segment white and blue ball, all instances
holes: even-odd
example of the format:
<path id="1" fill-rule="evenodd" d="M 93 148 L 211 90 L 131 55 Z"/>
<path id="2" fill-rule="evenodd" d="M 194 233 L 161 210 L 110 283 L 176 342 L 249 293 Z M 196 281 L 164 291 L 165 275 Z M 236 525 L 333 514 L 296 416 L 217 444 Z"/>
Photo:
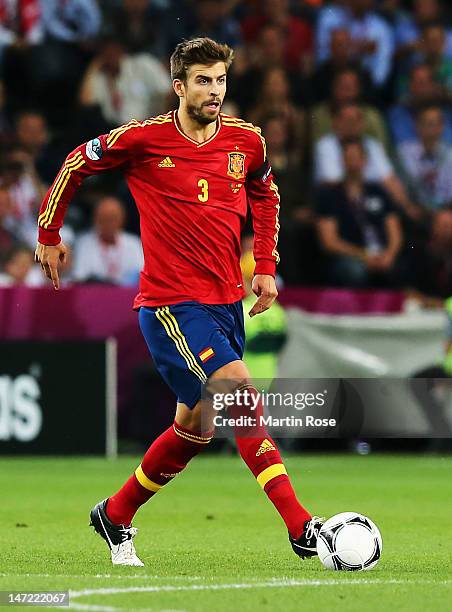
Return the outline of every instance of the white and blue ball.
<path id="1" fill-rule="evenodd" d="M 333 570 L 339 570 L 356 571 L 369 570 L 375 567 L 380 558 L 382 550 L 382 540 L 380 532 L 376 525 L 367 517 L 355 512 L 342 512 L 332 517 L 325 522 L 320 530 L 317 542 L 317 550 L 319 558 L 325 568 Z"/>

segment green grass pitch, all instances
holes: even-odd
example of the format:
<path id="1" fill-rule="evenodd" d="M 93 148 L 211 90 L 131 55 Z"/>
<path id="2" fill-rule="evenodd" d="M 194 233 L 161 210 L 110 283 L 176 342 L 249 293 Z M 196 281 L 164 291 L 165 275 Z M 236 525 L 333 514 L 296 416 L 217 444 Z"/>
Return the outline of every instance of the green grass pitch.
<path id="1" fill-rule="evenodd" d="M 113 568 L 105 543 L 88 528 L 88 511 L 98 500 L 116 490 L 139 461 L 129 456 L 112 462 L 101 459 L 2 458 L 0 470 L 0 590 L 71 590 L 71 608 L 85 610 L 222 611 L 255 610 L 288 611 L 447 610 L 452 608 L 452 456 L 343 456 L 287 455 L 286 464 L 300 498 L 313 513 L 329 516 L 348 509 L 365 513 L 379 525 L 383 538 L 383 555 L 378 566 L 370 572 L 346 573 L 324 571 L 317 558 L 302 562 L 291 552 L 283 523 L 239 457 L 208 455 L 195 459 L 186 471 L 142 508 L 134 521 L 139 530 L 136 540 L 137 552 L 145 563 L 145 568 Z"/>

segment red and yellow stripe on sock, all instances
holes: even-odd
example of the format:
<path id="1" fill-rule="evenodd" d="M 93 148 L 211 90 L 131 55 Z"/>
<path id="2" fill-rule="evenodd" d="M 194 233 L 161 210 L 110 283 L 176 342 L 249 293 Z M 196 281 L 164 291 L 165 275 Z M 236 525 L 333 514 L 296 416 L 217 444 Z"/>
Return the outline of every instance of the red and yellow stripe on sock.
<path id="1" fill-rule="evenodd" d="M 144 488 L 153 493 L 157 493 L 163 485 L 157 483 L 149 479 L 144 473 L 140 464 L 135 471 L 135 476 L 140 485 Z"/>
<path id="2" fill-rule="evenodd" d="M 258 484 L 264 489 L 268 483 L 278 476 L 285 475 L 287 476 L 287 472 L 285 467 L 283 463 L 276 463 L 269 466 L 262 470 L 256 477 Z"/>

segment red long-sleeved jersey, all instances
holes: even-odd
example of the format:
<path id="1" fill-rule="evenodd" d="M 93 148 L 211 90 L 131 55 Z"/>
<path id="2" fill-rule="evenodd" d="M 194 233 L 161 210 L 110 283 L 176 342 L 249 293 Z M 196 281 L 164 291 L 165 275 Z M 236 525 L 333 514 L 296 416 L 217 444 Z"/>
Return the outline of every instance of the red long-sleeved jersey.
<path id="1" fill-rule="evenodd" d="M 67 205 L 84 177 L 115 168 L 123 171 L 139 211 L 142 241 L 145 261 L 140 280 L 140 290 L 133 307 L 170 305 L 184 301 L 195 301 L 208 304 L 223 304 L 232 303 L 244 297 L 240 267 L 240 232 L 246 217 L 247 201 L 250 205 L 255 236 L 254 242 L 255 274 L 274 274 L 279 257 L 277 252 L 279 197 L 265 154 L 265 142 L 258 128 L 240 119 L 220 114 L 215 132 L 209 140 L 199 144 L 184 134 L 178 122 L 176 110 L 141 122 L 133 121 L 76 148 L 67 158 L 43 202 L 38 219 L 40 243 L 53 246 L 60 242 L 59 233 Z"/>

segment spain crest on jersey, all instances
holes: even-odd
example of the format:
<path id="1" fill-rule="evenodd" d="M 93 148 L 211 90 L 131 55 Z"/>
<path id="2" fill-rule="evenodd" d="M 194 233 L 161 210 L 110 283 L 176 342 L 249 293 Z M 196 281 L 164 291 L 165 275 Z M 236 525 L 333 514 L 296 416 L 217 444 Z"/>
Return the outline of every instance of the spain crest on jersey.
<path id="1" fill-rule="evenodd" d="M 245 177 L 245 162 L 246 154 L 239 152 L 229 152 L 228 155 L 228 170 L 227 175 L 231 176 L 237 180 Z"/>

